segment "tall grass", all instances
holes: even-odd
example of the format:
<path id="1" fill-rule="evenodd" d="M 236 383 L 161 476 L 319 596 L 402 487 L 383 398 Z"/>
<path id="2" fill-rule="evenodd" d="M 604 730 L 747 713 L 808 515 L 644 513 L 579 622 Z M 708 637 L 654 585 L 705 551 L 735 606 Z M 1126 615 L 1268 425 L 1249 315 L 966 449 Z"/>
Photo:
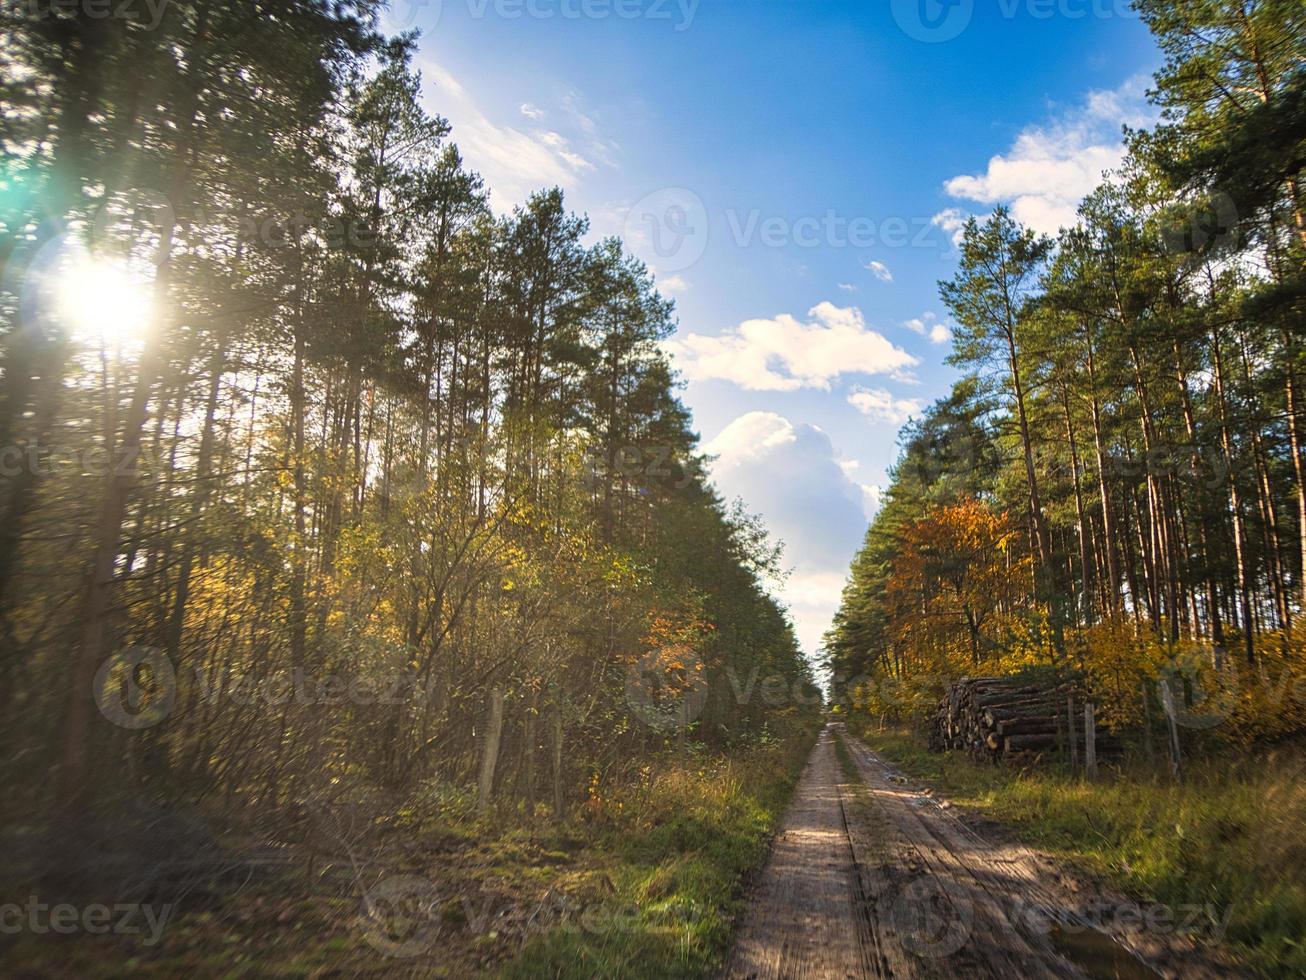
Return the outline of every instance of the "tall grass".
<path id="1" fill-rule="evenodd" d="M 765 862 L 772 834 L 781 818 L 816 734 L 814 724 L 794 728 L 787 737 L 744 746 L 725 754 L 707 754 L 690 746 L 655 761 L 634 782 L 607 790 L 600 786 L 592 788 L 590 812 L 613 888 L 598 907 L 533 940 L 503 972 L 509 978 L 679 978 L 712 976 L 727 956 L 747 877 Z"/>
<path id="2" fill-rule="evenodd" d="M 1306 750 L 1299 743 L 1261 751 L 1230 751 L 1189 764 L 1183 784 L 1139 765 L 1108 772 L 1099 782 L 1087 782 L 1063 770 L 1041 769 L 1018 772 L 977 763 L 957 753 L 932 754 L 904 732 L 867 732 L 866 741 L 907 772 L 935 787 L 954 801 L 1010 826 L 1020 838 L 1102 875 L 1137 897 L 1174 906 L 1196 904 L 1212 906 L 1218 920 L 1229 919 L 1223 942 L 1258 975 L 1278 977 L 1306 977 Z"/>

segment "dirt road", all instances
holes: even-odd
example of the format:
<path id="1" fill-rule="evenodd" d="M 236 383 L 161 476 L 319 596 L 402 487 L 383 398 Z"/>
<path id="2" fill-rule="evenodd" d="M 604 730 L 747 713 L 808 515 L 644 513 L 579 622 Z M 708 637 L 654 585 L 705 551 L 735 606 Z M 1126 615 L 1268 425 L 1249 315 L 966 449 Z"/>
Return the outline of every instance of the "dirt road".
<path id="1" fill-rule="evenodd" d="M 755 887 L 726 976 L 730 978 L 929 978 L 958 977 L 1085 978 L 1228 977 L 1229 968 L 1213 966 L 1174 919 L 1162 924 L 1122 897 L 1105 894 L 1024 847 L 980 833 L 960 818 L 948 804 L 917 788 L 837 724 L 824 730 L 807 764 L 768 865 Z M 1135 921 L 1134 910 L 1144 920 L 1136 930 L 1120 927 Z"/>

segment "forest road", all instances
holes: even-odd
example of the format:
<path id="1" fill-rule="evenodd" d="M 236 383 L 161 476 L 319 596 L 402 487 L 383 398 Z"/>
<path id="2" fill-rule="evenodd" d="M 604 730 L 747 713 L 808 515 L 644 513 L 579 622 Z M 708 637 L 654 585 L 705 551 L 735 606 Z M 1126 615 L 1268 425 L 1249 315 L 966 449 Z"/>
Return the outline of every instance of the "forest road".
<path id="1" fill-rule="evenodd" d="M 794 978 L 1086 978 L 1229 977 L 1228 966 L 1213 967 L 1189 938 L 1145 929 L 1121 933 L 1110 911 L 1137 905 L 1088 885 L 1043 856 L 970 826 L 948 803 L 913 785 L 837 723 L 825 727 L 806 765 L 768 863 L 754 885 L 724 977 L 734 980 L 776 980 Z"/>

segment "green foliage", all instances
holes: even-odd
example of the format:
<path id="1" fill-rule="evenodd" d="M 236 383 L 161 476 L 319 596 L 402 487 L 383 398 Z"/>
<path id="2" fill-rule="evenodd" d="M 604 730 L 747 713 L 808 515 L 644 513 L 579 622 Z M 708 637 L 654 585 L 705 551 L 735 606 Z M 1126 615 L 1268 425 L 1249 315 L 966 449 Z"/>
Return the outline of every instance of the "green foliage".
<path id="1" fill-rule="evenodd" d="M 560 188 L 542 188 L 509 213 L 494 212 L 485 182 L 464 163 L 447 120 L 426 108 L 414 34 L 381 37 L 373 0 L 261 2 L 164 3 L 157 31 L 66 4 L 40 18 L 6 11 L 0 228 L 0 633 L 6 784 L 21 788 L 0 804 L 4 828 L 28 835 L 54 814 L 138 804 L 191 808 L 253 834 L 298 812 L 359 808 L 377 818 L 473 817 L 484 830 L 566 824 L 590 813 L 589 780 L 619 781 L 668 740 L 747 745 L 819 706 L 737 698 L 731 682 L 756 675 L 799 691 L 813 681 L 786 614 L 768 590 L 779 556 L 757 520 L 721 502 L 705 478 L 694 431 L 661 343 L 676 329 L 674 305 L 618 239 L 588 242 L 589 220 L 570 211 Z M 121 284 L 146 323 L 122 324 L 109 304 L 64 303 L 88 275 Z M 81 821 L 89 853 L 110 845 L 112 819 Z M 120 726 L 107 717 L 121 702 L 157 725 Z"/>
<path id="2" fill-rule="evenodd" d="M 1172 905 L 1213 905 L 1217 924 L 1228 921 L 1223 941 L 1261 977 L 1299 977 L 1306 968 L 1306 952 L 1299 941 L 1306 927 L 1306 864 L 1301 831 L 1306 824 L 1306 796 L 1301 788 L 1306 761 L 1300 746 L 1284 746 L 1268 753 L 1220 755 L 1192 769 L 1183 784 L 1174 784 L 1141 767 L 1129 767 L 1100 782 L 1088 782 L 1052 768 L 1019 772 L 976 763 L 959 754 L 933 754 L 905 732 L 871 730 L 865 736 L 868 743 L 912 776 L 928 783 L 951 801 L 1011 827 L 1021 839 L 1107 879 L 1137 898 Z"/>
<path id="3" fill-rule="evenodd" d="M 568 923 L 532 942 L 504 971 L 504 977 L 571 977 L 616 976 L 643 978 L 716 976 L 727 952 L 745 875 L 760 865 L 814 740 L 813 726 L 790 728 L 784 737 L 767 745 L 738 748 L 727 757 L 705 752 L 631 786 L 617 788 L 606 803 L 609 813 L 620 803 L 618 814 L 604 826 L 603 839 L 616 889 L 577 923 Z"/>
<path id="4" fill-rule="evenodd" d="M 1080 671 L 1114 723 L 1134 726 L 1161 713 L 1156 684 L 1166 672 L 1188 676 L 1186 699 L 1223 691 L 1240 705 L 1217 735 L 1236 741 L 1299 731 L 1303 720 L 1295 702 L 1273 710 L 1258 676 L 1298 678 L 1301 619 L 1306 612 L 1306 365 L 1299 337 L 1306 252 L 1301 113 L 1306 43 L 1302 4 L 1288 0 L 1139 1 L 1136 5 L 1167 56 L 1154 96 L 1165 117 L 1154 130 L 1129 133 L 1130 155 L 1080 207 L 1075 225 L 1049 241 L 1024 228 L 1003 207 L 964 228 L 958 271 L 939 288 L 957 323 L 952 361 L 966 376 L 905 433 L 892 485 L 857 557 L 825 647 L 838 701 L 891 717 L 923 718 L 921 695 L 964 673 L 1001 674 L 1031 666 Z M 1003 571 L 1031 570 L 998 589 L 983 573 L 991 561 L 939 536 L 922 551 L 923 534 L 963 508 L 981 507 L 1019 523 L 1003 559 Z M 964 624 L 970 631 L 970 663 L 955 655 Z"/>

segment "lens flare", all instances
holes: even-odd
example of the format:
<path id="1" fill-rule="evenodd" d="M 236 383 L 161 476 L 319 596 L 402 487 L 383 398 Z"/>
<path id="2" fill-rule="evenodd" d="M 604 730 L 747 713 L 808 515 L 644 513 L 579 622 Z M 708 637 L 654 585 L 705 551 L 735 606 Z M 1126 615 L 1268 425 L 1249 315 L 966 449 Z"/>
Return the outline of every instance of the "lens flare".
<path id="1" fill-rule="evenodd" d="M 57 303 L 60 315 L 72 332 L 83 340 L 100 343 L 110 347 L 125 347 L 144 340 L 153 320 L 153 305 L 150 287 L 123 265 L 87 255 L 77 257 L 66 266 L 57 285 Z"/>

